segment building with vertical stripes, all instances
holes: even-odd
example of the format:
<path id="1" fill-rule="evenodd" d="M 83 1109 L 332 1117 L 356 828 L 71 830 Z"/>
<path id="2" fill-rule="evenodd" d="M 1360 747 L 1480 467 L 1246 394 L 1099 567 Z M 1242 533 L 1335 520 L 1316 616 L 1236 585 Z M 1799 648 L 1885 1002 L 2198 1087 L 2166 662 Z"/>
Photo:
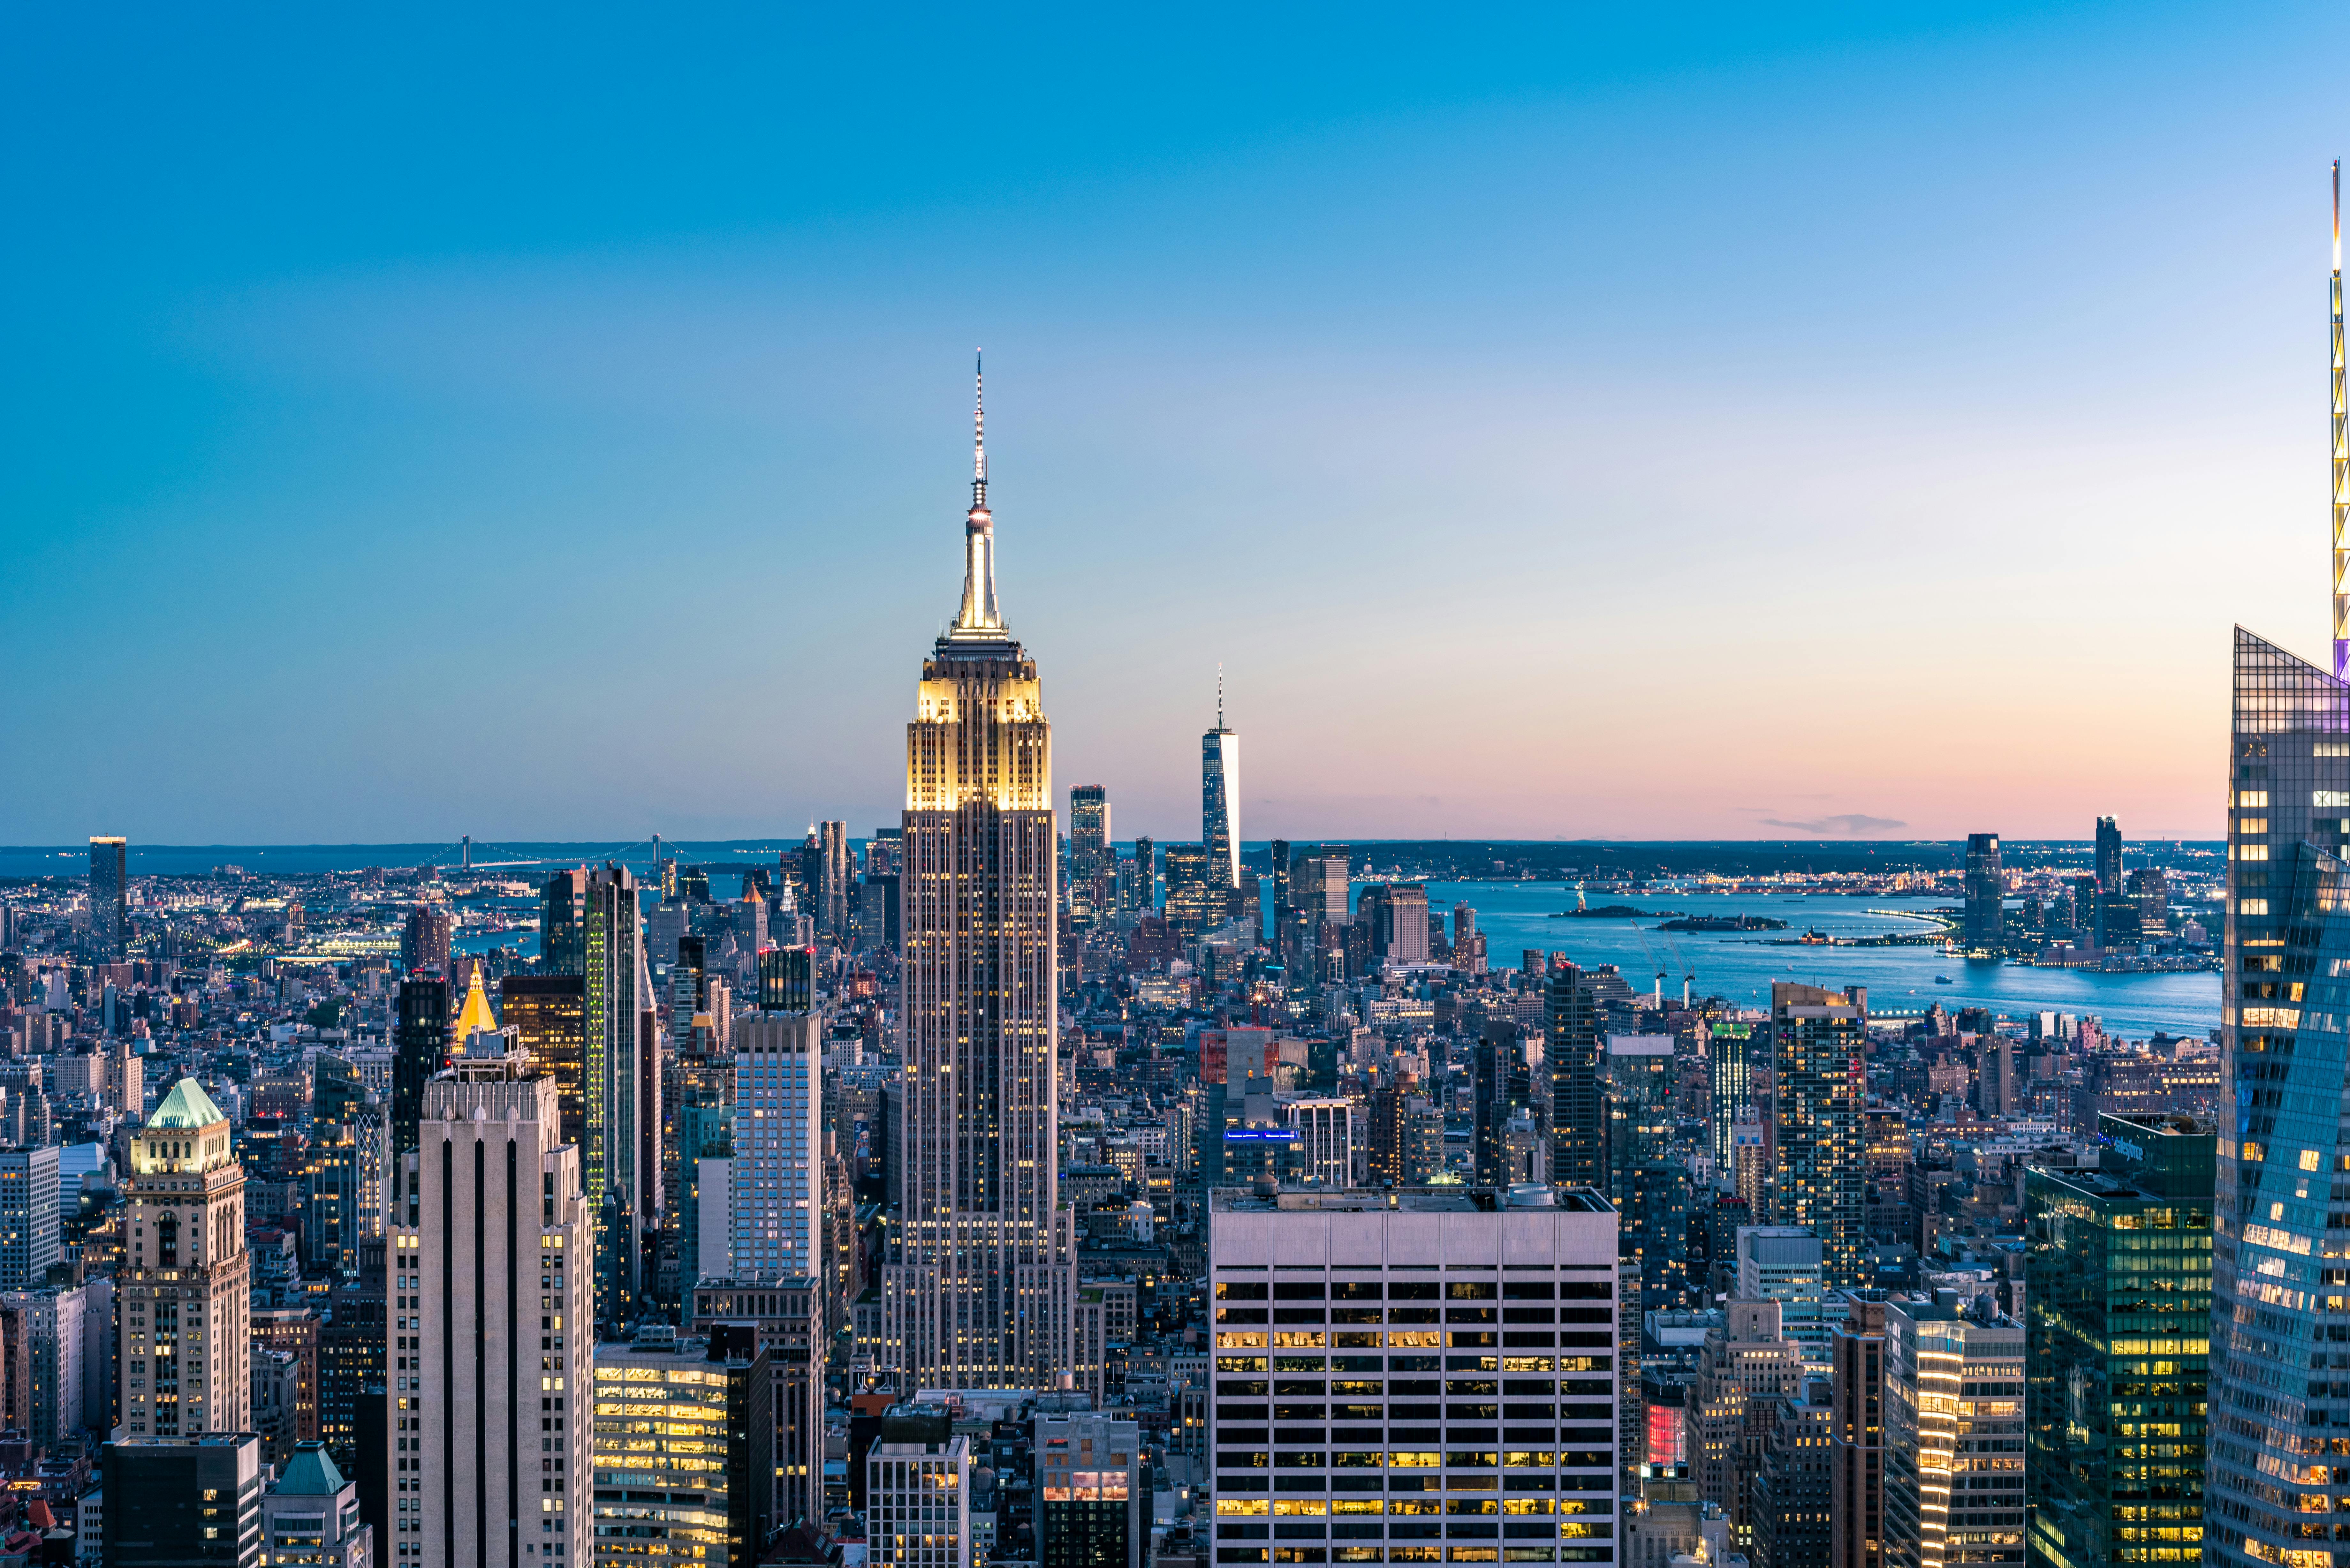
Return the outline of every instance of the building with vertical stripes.
<path id="1" fill-rule="evenodd" d="M 412 1174 L 418 1220 L 391 1233 L 391 1365 L 386 1399 L 394 1481 L 387 1563 L 428 1568 L 588 1568 L 592 1500 L 590 1484 L 595 1232 L 577 1147 L 562 1141 L 557 1083 L 519 1057 L 466 1057 L 425 1086 Z"/>

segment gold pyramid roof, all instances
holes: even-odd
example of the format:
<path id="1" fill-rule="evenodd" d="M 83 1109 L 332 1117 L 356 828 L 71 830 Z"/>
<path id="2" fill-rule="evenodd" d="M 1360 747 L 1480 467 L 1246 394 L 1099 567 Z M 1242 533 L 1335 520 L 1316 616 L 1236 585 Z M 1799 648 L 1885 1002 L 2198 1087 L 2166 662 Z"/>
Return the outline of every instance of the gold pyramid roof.
<path id="1" fill-rule="evenodd" d="M 465 1043 L 476 1030 L 494 1031 L 499 1027 L 484 989 L 481 967 L 477 964 L 473 967 L 468 992 L 452 1026 L 452 1038 L 458 1053 L 463 1053 Z"/>

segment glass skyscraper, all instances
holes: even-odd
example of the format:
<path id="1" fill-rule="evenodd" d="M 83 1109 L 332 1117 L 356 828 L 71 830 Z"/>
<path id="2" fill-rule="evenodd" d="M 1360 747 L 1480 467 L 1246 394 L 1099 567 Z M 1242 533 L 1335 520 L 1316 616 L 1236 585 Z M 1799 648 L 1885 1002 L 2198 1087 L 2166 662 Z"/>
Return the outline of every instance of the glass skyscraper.
<path id="1" fill-rule="evenodd" d="M 89 839 L 90 857 L 89 888 L 89 928 L 92 954 L 99 962 L 119 961 L 124 956 L 128 940 L 127 898 L 127 839 L 120 836 L 94 836 Z"/>
<path id="2" fill-rule="evenodd" d="M 2340 854 L 2350 822 L 2350 686 L 2239 628 L 2235 639 L 2230 795 L 2229 888 L 2221 1021 L 2223 1107 L 2216 1164 L 2205 1561 L 2218 1568 L 2254 1564 L 2319 1565 L 2350 1552 L 2350 1140 L 2340 1116 L 2350 1024 L 2350 883 Z"/>
<path id="3" fill-rule="evenodd" d="M 1239 764 L 1237 734 L 1224 726 L 1220 687 L 1218 725 L 1202 735 L 1202 842 L 1208 854 L 1211 886 L 1227 889 L 1240 887 Z"/>
<path id="4" fill-rule="evenodd" d="M 2130 1119 L 2101 1116 L 2102 1168 L 2094 1172 L 2030 1167 L 2025 1179 L 2028 1239 L 2026 1429 L 2031 1563 L 2048 1568 L 2088 1568 L 2106 1563 L 2186 1563 L 2199 1560 L 2203 1535 L 2207 1340 L 2210 1296 L 2214 1134 L 2185 1118 Z"/>
<path id="5" fill-rule="evenodd" d="M 1840 992 L 1789 982 L 1773 982 L 1772 1023 L 1776 1076 L 1773 1094 L 1776 1157 L 1773 1223 L 1807 1228 L 1822 1241 L 1826 1289 L 1849 1292 L 1870 1284 L 1864 1255 L 1866 1177 L 1863 1139 L 1863 1107 L 1866 1088 L 1866 1013 L 1865 987 Z"/>

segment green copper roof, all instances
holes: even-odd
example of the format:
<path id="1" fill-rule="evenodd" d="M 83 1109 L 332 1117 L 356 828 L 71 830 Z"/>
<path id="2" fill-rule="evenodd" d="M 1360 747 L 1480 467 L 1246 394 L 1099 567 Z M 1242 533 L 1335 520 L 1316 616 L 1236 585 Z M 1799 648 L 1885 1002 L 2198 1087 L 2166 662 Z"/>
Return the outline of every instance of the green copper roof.
<path id="1" fill-rule="evenodd" d="M 182 1077 L 177 1082 L 145 1126 L 148 1130 L 158 1128 L 199 1128 L 226 1120 L 226 1116 L 192 1077 Z"/>
<path id="2" fill-rule="evenodd" d="M 279 1493 L 298 1496 L 334 1496 L 348 1483 L 320 1443 L 308 1442 L 298 1445 L 276 1489 Z"/>

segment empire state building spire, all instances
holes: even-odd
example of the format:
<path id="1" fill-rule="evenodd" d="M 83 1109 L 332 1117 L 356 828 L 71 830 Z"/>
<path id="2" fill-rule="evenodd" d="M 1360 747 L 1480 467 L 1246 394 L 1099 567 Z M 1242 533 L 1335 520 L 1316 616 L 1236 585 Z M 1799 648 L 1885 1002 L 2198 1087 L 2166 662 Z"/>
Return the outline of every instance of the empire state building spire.
<path id="1" fill-rule="evenodd" d="M 998 640 L 1006 631 L 995 596 L 992 517 L 986 499 L 987 469 L 984 447 L 983 402 L 983 361 L 975 355 L 974 467 L 972 505 L 966 516 L 966 576 L 961 608 L 951 636 L 955 640 Z"/>

